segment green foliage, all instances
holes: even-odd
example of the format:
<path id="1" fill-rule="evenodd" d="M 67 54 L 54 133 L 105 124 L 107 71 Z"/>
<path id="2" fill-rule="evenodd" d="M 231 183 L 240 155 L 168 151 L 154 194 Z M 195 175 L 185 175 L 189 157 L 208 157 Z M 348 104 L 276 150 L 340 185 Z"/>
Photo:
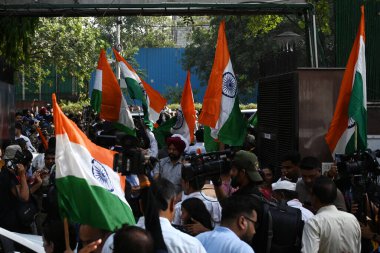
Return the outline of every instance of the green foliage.
<path id="1" fill-rule="evenodd" d="M 276 15 L 262 15 L 258 16 L 253 16 L 248 18 L 247 24 L 247 28 L 248 32 L 245 35 L 248 40 L 251 36 L 255 37 L 259 35 L 266 34 L 268 33 L 277 27 L 284 19 L 284 17 Z"/>
<path id="2" fill-rule="evenodd" d="M 72 113 L 76 115 L 77 114 L 83 111 L 83 108 L 90 105 L 90 99 L 84 99 L 77 102 L 66 101 L 62 100 L 60 102 L 60 106 L 63 112 L 68 113 Z"/>
<path id="3" fill-rule="evenodd" d="M 253 103 L 248 103 L 250 104 L 240 104 L 239 106 L 241 110 L 253 109 L 257 109 L 257 104 Z"/>
<path id="4" fill-rule="evenodd" d="M 259 61 L 268 51 L 272 51 L 276 43 L 268 43 L 268 40 L 273 40 L 272 30 L 276 28 L 282 22 L 283 18 L 273 15 L 266 16 L 231 16 L 225 17 L 226 23 L 226 34 L 233 68 L 238 82 L 239 90 L 239 99 L 244 102 L 250 99 L 253 95 L 255 85 L 255 81 L 259 76 Z M 194 26 L 190 44 L 186 48 L 182 62 L 183 68 L 188 69 L 193 67 L 193 70 L 200 80 L 202 85 L 206 85 L 213 65 L 217 36 L 218 28 L 222 17 L 213 17 L 208 20 L 210 27 L 204 27 Z"/>
<path id="5" fill-rule="evenodd" d="M 241 110 L 252 109 L 257 109 L 257 104 L 251 103 L 247 104 L 240 104 L 239 106 Z M 172 110 L 177 110 L 179 108 L 180 104 L 176 103 L 172 103 L 174 104 L 168 104 L 167 107 Z M 202 104 L 200 103 L 194 103 L 195 108 L 198 112 L 202 107 Z"/>
<path id="6" fill-rule="evenodd" d="M 35 35 L 31 49 L 31 60 L 25 69 L 26 79 L 29 84 L 36 84 L 43 83 L 46 77 L 52 74 L 56 74 L 59 79 L 63 81 L 65 76 L 74 76 L 80 87 L 85 86 L 91 72 L 95 69 L 100 49 L 108 46 L 107 41 L 101 38 L 99 30 L 94 26 L 92 18 L 67 18 L 60 17 L 58 18 L 40 18 L 40 24 Z"/>
<path id="7" fill-rule="evenodd" d="M 11 66 L 16 69 L 18 69 L 22 63 L 29 63 L 30 50 L 35 30 L 38 25 L 38 18 L 22 17 L 16 17 L 6 16 L 4 17 L 0 17 L 0 55 L 5 61 L 5 63 Z"/>
<path id="8" fill-rule="evenodd" d="M 125 53 L 125 57 L 128 58 L 133 57 L 136 52 L 141 48 L 174 47 L 174 42 L 172 39 L 171 30 L 172 20 L 166 16 L 155 17 L 149 16 L 125 16 L 123 17 L 119 17 L 120 21 L 120 38 L 121 44 Z M 108 38 L 109 41 L 112 45 L 116 43 L 116 27 L 117 17 L 104 17 L 95 19 L 97 26 L 103 35 Z"/>
<path id="9" fill-rule="evenodd" d="M 179 86 L 165 86 L 165 91 L 163 95 L 166 100 L 171 103 L 178 104 L 180 103 L 183 90 L 183 87 Z"/>

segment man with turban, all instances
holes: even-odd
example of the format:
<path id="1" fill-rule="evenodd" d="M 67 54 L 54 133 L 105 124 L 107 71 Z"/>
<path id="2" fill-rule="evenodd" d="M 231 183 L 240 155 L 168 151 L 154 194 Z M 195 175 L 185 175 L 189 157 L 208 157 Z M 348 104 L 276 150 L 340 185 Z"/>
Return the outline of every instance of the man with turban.
<path id="1" fill-rule="evenodd" d="M 177 193 L 180 193 L 182 189 L 181 184 L 182 155 L 188 147 L 188 143 L 184 137 L 178 134 L 174 134 L 166 140 L 168 149 L 167 147 L 168 156 L 160 160 L 156 165 L 153 171 L 154 175 L 154 178 L 160 178 L 158 177 L 164 178 L 170 181 L 175 185 Z"/>

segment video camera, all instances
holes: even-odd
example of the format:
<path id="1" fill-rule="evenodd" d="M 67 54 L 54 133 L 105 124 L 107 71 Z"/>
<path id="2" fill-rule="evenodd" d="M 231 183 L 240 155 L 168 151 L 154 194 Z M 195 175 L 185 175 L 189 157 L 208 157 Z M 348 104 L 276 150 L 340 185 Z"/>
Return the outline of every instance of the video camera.
<path id="1" fill-rule="evenodd" d="M 380 168 L 377 158 L 380 158 L 380 150 L 373 151 L 369 149 L 363 152 L 358 152 L 351 155 L 336 155 L 336 159 L 339 176 L 339 178 L 336 183 L 338 187 L 344 192 L 351 192 L 352 200 L 358 205 L 358 209 L 355 215 L 360 222 L 366 222 L 367 208 L 366 198 L 368 197 L 369 201 L 377 205 L 380 205 L 380 195 L 379 197 L 380 188 L 379 184 Z"/>
<path id="2" fill-rule="evenodd" d="M 117 142 L 118 146 L 115 146 L 115 151 L 119 151 L 114 157 L 114 170 L 119 172 L 123 175 L 138 174 L 148 174 L 154 168 L 155 164 L 158 160 L 154 157 L 144 155 L 143 150 L 140 148 L 141 142 L 138 137 L 123 134 L 114 138 Z"/>
<path id="3" fill-rule="evenodd" d="M 212 152 L 208 153 L 199 155 L 196 154 L 185 157 L 185 162 L 183 166 L 183 171 L 186 171 L 188 176 L 185 178 L 189 180 L 201 180 L 214 179 L 222 174 L 228 173 L 231 167 L 231 159 L 234 153 L 230 150 L 224 150 L 226 151 Z"/>
<path id="4" fill-rule="evenodd" d="M 337 163 L 338 171 L 341 177 L 353 176 L 358 175 L 362 175 L 367 176 L 368 174 L 376 176 L 380 174 L 380 168 L 378 160 L 376 159 L 380 157 L 380 150 L 373 151 L 368 149 L 363 152 L 358 152 L 351 155 L 336 154 L 335 159 Z"/>
<path id="5" fill-rule="evenodd" d="M 17 150 L 13 159 L 8 160 L 6 164 L 7 168 L 11 170 L 16 171 L 17 169 L 17 164 L 23 164 L 23 165 L 27 163 L 27 159 L 26 155 L 21 152 Z"/>
<path id="6" fill-rule="evenodd" d="M 115 154 L 114 159 L 114 170 L 119 172 L 123 175 L 138 174 L 148 174 L 154 168 L 155 164 L 158 160 L 154 157 L 144 155 L 141 149 L 134 148 L 123 150 L 119 153 Z"/>

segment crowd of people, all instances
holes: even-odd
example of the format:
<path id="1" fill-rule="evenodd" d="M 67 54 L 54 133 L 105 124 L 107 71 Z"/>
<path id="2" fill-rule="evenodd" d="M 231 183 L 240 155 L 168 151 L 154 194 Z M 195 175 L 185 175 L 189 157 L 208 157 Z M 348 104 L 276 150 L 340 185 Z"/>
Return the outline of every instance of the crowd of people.
<path id="1" fill-rule="evenodd" d="M 195 134 L 195 143 L 189 144 L 185 138 L 178 134 L 167 136 L 165 146 L 159 149 L 153 133 L 145 126 L 150 145 L 143 150 L 144 154 L 153 157 L 156 162 L 150 173 L 127 176 L 126 198 L 129 202 L 136 220 L 136 224 L 125 224 L 115 231 L 108 231 L 85 224 L 69 224 L 69 250 L 65 241 L 64 224 L 60 216 L 55 179 L 55 145 L 53 113 L 49 105 L 35 112 L 27 110 L 16 113 L 15 124 L 15 139 L 2 143 L 0 159 L 0 227 L 15 232 L 42 235 L 45 252 L 125 252 L 207 252 L 211 253 L 236 252 L 303 252 L 307 253 L 320 252 L 379 252 L 380 234 L 379 210 L 375 203 L 365 199 L 366 220 L 359 220 L 361 210 L 350 193 L 350 189 L 338 189 L 336 183 L 338 176 L 335 166 L 322 176 L 320 160 L 311 156 L 302 157 L 297 151 L 290 151 L 282 156 L 279 167 L 282 176 L 276 179 L 277 168 L 270 164 L 261 164 L 257 158 L 254 132 L 249 133 L 243 147 L 235 147 L 228 161 L 228 169 L 210 177 L 201 175 L 193 166 L 185 166 L 187 156 L 192 153 L 204 154 L 203 129 L 199 126 Z M 292 251 L 281 249 L 267 251 L 272 242 L 278 242 L 279 237 L 285 236 L 276 231 L 291 231 L 288 227 L 279 230 L 274 219 L 268 222 L 268 208 L 282 205 L 299 216 L 299 238 L 293 238 L 296 243 L 284 242 L 291 244 Z M 84 126 L 93 125 L 95 137 L 106 131 L 99 119 L 91 123 L 84 124 L 82 115 L 68 116 L 84 130 Z M 0 236 L 1 241 L 0 252 L 29 251 L 4 236 Z M 171 116 L 164 112 L 160 119 L 161 123 Z"/>

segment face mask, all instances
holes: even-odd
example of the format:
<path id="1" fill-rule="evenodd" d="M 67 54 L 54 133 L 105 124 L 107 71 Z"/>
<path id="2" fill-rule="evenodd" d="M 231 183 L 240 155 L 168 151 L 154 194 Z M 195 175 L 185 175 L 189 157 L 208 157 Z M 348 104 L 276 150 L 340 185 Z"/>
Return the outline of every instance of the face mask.
<path id="1" fill-rule="evenodd" d="M 236 188 L 240 185 L 238 185 L 237 176 L 236 176 L 232 177 L 232 178 L 230 183 L 231 187 Z"/>

